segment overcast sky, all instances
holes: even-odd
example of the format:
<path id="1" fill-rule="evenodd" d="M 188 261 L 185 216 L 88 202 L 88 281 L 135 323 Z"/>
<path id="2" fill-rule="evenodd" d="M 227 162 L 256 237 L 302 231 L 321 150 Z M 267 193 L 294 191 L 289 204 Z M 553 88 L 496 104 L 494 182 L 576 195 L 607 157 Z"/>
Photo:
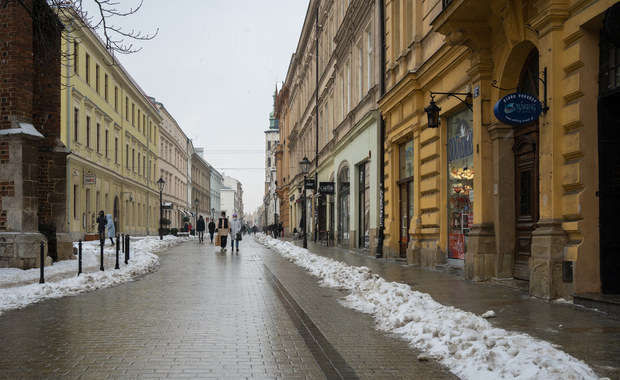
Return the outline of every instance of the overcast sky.
<path id="1" fill-rule="evenodd" d="M 269 128 L 269 115 L 273 108 L 273 94 L 276 84 L 280 87 L 285 78 L 292 54 L 296 49 L 309 1 L 304 0 L 144 0 L 142 8 L 137 14 L 115 21 L 115 24 L 147 34 L 160 30 L 154 40 L 134 43 L 143 50 L 129 55 L 117 55 L 118 59 L 146 93 L 164 105 L 196 147 L 204 147 L 206 161 L 222 173 L 237 179 L 242 183 L 244 192 L 243 199 L 246 213 L 253 212 L 261 204 L 264 193 L 265 130 Z M 139 3 L 132 0 L 121 0 L 118 10 L 127 10 L 126 6 Z"/>

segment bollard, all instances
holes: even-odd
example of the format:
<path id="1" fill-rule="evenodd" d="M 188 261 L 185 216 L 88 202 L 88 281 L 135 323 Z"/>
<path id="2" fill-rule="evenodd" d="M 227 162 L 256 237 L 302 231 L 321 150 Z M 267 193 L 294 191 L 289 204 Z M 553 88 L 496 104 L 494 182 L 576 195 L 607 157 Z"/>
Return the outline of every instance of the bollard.
<path id="1" fill-rule="evenodd" d="M 115 269 L 120 269 L 119 260 L 119 252 L 120 246 L 119 237 L 120 237 L 118 233 L 116 236 L 116 262 Z"/>
<path id="2" fill-rule="evenodd" d="M 82 241 L 83 240 L 79 239 L 78 246 L 78 277 L 82 272 Z"/>
<path id="3" fill-rule="evenodd" d="M 122 234 L 122 252 L 125 253 L 125 236 L 126 235 Z"/>
<path id="4" fill-rule="evenodd" d="M 104 271 L 104 242 L 106 241 L 101 240 L 100 249 L 100 271 Z"/>
<path id="5" fill-rule="evenodd" d="M 127 235 L 126 240 L 126 246 L 127 244 L 126 251 L 126 260 L 128 261 L 130 258 L 130 235 Z"/>
<path id="6" fill-rule="evenodd" d="M 43 240 L 40 244 L 40 261 L 41 259 L 40 268 L 40 279 L 39 283 L 41 284 L 45 283 L 44 276 L 44 260 L 45 262 L 44 253 L 44 244 Z"/>
<path id="7" fill-rule="evenodd" d="M 123 243 L 123 251 L 125 255 L 125 262 L 126 266 L 128 264 L 129 256 L 129 251 L 127 245 L 129 241 L 127 236 L 125 235 L 124 234 Z"/>

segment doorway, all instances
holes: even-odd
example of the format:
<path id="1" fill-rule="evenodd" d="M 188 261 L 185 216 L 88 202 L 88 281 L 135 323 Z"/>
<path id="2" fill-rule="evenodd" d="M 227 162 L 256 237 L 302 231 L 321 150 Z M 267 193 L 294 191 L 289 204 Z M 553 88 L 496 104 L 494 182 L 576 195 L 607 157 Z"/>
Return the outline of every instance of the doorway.
<path id="1" fill-rule="evenodd" d="M 513 147 L 514 159 L 515 207 L 515 247 L 514 278 L 530 281 L 530 267 L 529 262 L 531 257 L 532 233 L 536 229 L 539 218 L 539 160 L 538 145 L 539 132 L 538 119 L 525 125 L 514 126 L 514 143 Z M 539 98 L 539 51 L 534 48 L 528 55 L 521 73 L 517 91 L 529 94 Z"/>

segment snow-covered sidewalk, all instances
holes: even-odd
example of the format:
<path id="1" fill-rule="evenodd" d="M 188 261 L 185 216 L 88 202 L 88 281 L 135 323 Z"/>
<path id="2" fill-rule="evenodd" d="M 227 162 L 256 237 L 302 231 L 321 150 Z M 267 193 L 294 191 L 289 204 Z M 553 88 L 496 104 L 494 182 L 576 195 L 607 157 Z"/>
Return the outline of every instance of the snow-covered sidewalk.
<path id="1" fill-rule="evenodd" d="M 318 278 L 322 286 L 345 290 L 350 294 L 341 302 L 346 306 L 374 316 L 377 329 L 397 335 L 425 354 L 420 355 L 420 360 L 430 357 L 440 362 L 461 379 L 597 379 L 596 373 L 588 365 L 556 348 L 551 344 L 522 333 L 517 333 L 494 327 L 483 317 L 435 302 L 430 295 L 412 290 L 409 285 L 385 280 L 366 267 L 353 267 L 338 261 L 316 255 L 291 243 L 258 234 L 255 239 L 275 250 L 281 255 Z M 484 314 L 494 314 L 490 311 Z"/>
<path id="2" fill-rule="evenodd" d="M 185 238 L 179 238 L 172 236 L 166 236 L 161 240 L 157 237 L 131 237 L 130 259 L 127 265 L 124 264 L 124 253 L 120 252 L 120 269 L 114 269 L 116 261 L 116 252 L 114 247 L 106 241 L 104 252 L 104 271 L 100 271 L 100 248 L 99 241 L 82 242 L 82 274 L 78 277 L 78 260 L 63 260 L 45 267 L 45 284 L 39 284 L 40 272 L 39 268 L 24 270 L 13 268 L 0 268 L 0 314 L 6 310 L 18 309 L 45 299 L 55 298 L 87 292 L 120 284 L 153 271 L 159 264 L 159 259 L 154 253 L 188 240 L 197 239 L 193 237 Z"/>

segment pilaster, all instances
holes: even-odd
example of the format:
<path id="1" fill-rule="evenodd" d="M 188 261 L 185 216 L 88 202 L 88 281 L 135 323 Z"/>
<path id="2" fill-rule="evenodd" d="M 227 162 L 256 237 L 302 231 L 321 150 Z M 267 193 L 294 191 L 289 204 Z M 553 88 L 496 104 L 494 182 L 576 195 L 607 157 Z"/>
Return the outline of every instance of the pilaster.
<path id="1" fill-rule="evenodd" d="M 530 295 L 547 300 L 558 298 L 562 293 L 562 265 L 564 249 L 568 241 L 567 235 L 561 226 L 561 220 L 556 220 L 547 219 L 538 221 L 538 228 L 532 232 L 532 240 L 530 264 Z"/>

